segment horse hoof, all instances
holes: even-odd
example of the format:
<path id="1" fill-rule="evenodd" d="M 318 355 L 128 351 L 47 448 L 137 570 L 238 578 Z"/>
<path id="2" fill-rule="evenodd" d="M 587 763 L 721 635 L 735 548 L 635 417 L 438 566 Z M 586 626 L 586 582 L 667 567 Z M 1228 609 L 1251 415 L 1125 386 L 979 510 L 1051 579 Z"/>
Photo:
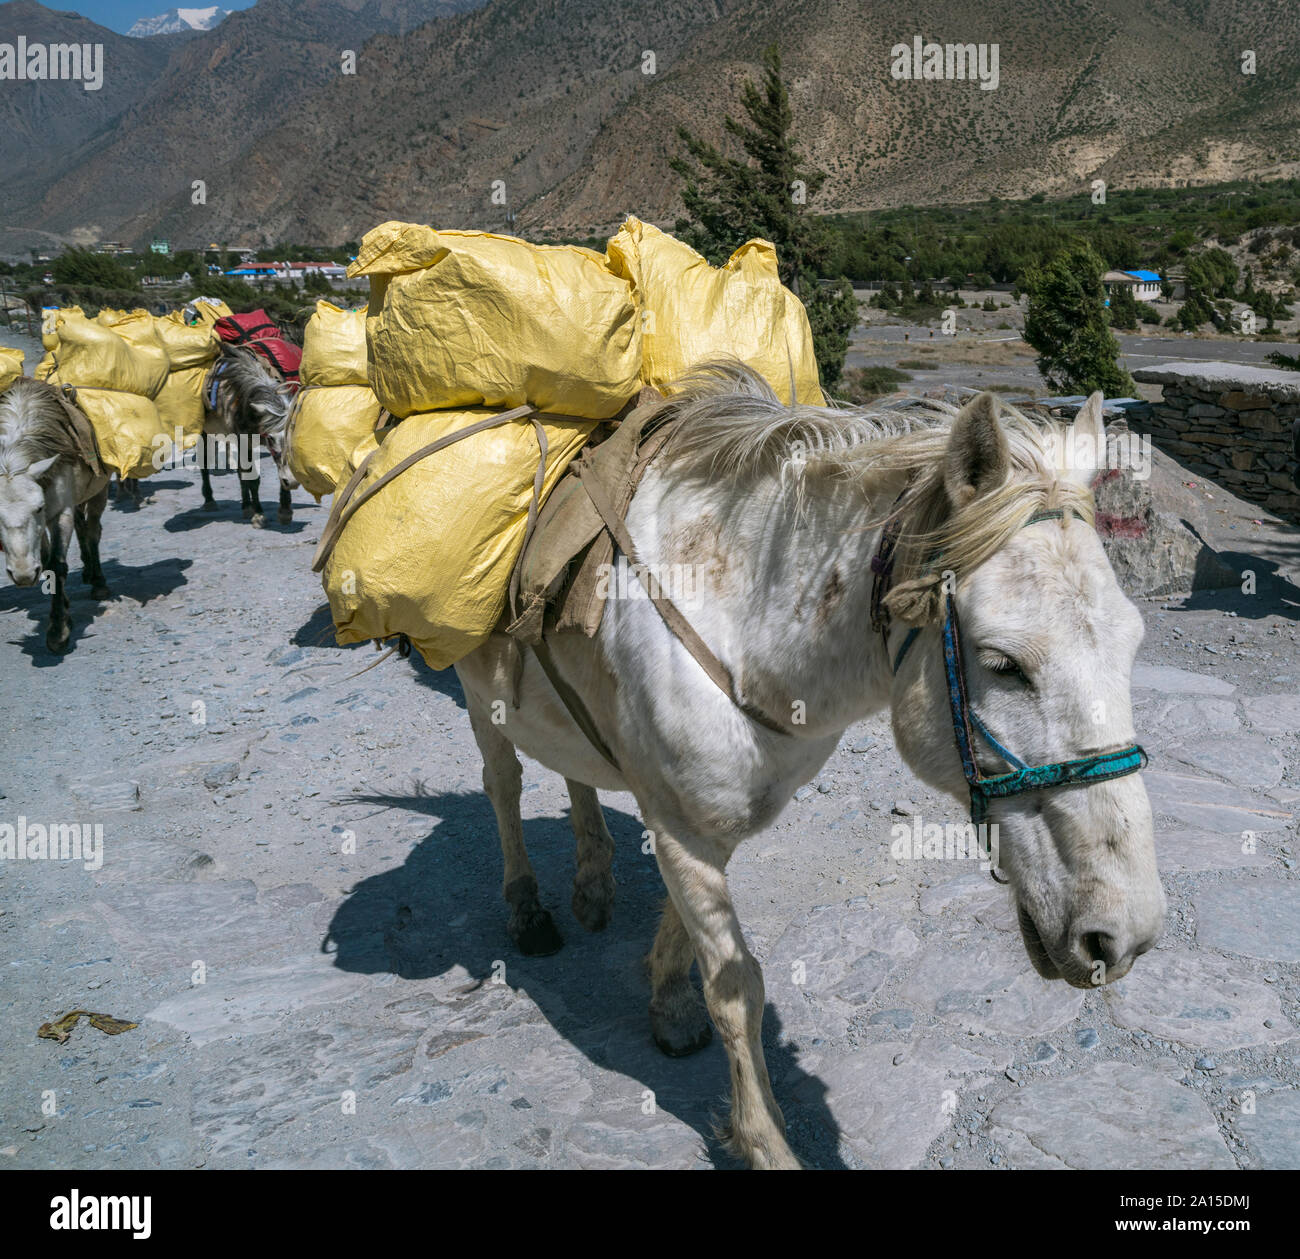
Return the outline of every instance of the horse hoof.
<path id="1" fill-rule="evenodd" d="M 206 512 L 214 512 L 218 511 L 218 505 L 215 499 L 205 499 L 202 504 L 200 510 Z"/>
<path id="2" fill-rule="evenodd" d="M 713 1029 L 702 1009 L 694 1019 L 673 1022 L 657 1017 L 652 1013 L 652 1036 L 657 1047 L 667 1056 L 676 1058 L 689 1056 L 707 1047 L 713 1039 Z"/>
<path id="3" fill-rule="evenodd" d="M 278 524 L 286 525 L 293 522 L 293 514 L 292 509 L 279 508 L 277 515 Z"/>
<path id="4" fill-rule="evenodd" d="M 666 985 L 651 1002 L 650 1015 L 652 1036 L 660 1051 L 670 1057 L 685 1057 L 704 1048 L 712 1041 L 713 1031 L 704 1003 L 685 977 Z"/>
<path id="5" fill-rule="evenodd" d="M 255 513 L 250 518 L 250 522 L 253 527 L 259 529 L 263 528 L 265 524 L 265 516 L 260 513 Z"/>
<path id="6" fill-rule="evenodd" d="M 579 922 L 587 931 L 596 932 L 604 930 L 610 921 L 615 893 L 615 883 L 612 875 L 606 873 L 588 880 L 575 882 L 571 903 L 572 912 Z"/>
<path id="7" fill-rule="evenodd" d="M 70 629 L 66 627 L 59 634 L 52 630 L 47 633 L 46 640 L 47 649 L 54 654 L 60 655 L 66 653 L 70 645 Z"/>
<path id="8" fill-rule="evenodd" d="M 510 934 L 522 955 L 537 957 L 552 955 L 562 949 L 563 941 L 548 911 L 538 909 L 521 921 L 511 923 Z"/>
<path id="9" fill-rule="evenodd" d="M 97 600 L 106 600 L 111 598 L 111 589 L 105 584 L 101 583 L 92 587 L 92 597 Z"/>

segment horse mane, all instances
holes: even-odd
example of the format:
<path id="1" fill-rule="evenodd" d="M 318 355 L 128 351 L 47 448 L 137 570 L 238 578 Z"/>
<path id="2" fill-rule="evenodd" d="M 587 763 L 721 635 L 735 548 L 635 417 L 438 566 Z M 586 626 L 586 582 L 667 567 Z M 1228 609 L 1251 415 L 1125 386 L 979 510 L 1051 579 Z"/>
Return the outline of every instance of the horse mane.
<path id="1" fill-rule="evenodd" d="M 80 455 L 74 438 L 67 426 L 65 414 L 50 385 L 22 376 L 0 395 L 0 475 L 9 476 L 20 475 L 34 462 L 58 455 L 79 459 Z"/>
<path id="2" fill-rule="evenodd" d="M 969 572 L 1002 548 L 1035 511 L 1071 508 L 1091 525 L 1095 513 L 1091 492 L 1064 476 L 1065 426 L 1053 420 L 1032 418 L 999 399 L 999 417 L 1010 455 L 1010 472 L 1003 484 L 964 506 L 955 508 L 943 484 L 950 429 L 961 408 L 942 401 L 909 399 L 857 407 L 784 403 L 761 375 L 736 360 L 703 363 L 672 385 L 661 414 L 681 421 L 662 451 L 666 474 L 743 483 L 764 475 L 795 480 L 793 502 L 797 511 L 807 478 L 820 473 L 853 480 L 870 495 L 884 480 L 904 474 L 908 488 L 902 503 L 863 521 L 863 528 L 877 527 L 894 515 L 900 532 L 894 575 L 895 586 L 908 581 L 934 585 L 940 580 L 938 565 L 957 574 Z"/>
<path id="3" fill-rule="evenodd" d="M 222 353 L 214 370 L 220 369 L 218 394 L 225 392 L 230 401 L 233 425 L 236 432 L 277 436 L 282 434 L 287 422 L 291 398 L 282 380 L 257 353 L 245 346 L 222 345 Z"/>

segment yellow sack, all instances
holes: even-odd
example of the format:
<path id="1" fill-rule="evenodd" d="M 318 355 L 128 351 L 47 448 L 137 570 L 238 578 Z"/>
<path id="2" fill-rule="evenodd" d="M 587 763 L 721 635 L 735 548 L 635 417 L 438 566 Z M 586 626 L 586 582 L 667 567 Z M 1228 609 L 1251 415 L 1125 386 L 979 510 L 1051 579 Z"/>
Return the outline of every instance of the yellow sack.
<path id="1" fill-rule="evenodd" d="M 129 345 L 140 371 L 147 373 L 146 388 L 133 390 L 154 399 L 165 383 L 170 367 L 168 353 L 155 328 L 153 316 L 146 310 L 138 309 L 131 312 L 101 310 L 95 322 L 111 329 Z"/>
<path id="2" fill-rule="evenodd" d="M 167 353 L 170 370 L 205 365 L 212 362 L 220 352 L 221 341 L 213 329 L 213 321 L 187 324 L 181 311 L 174 311 L 164 316 L 154 317 L 154 328 Z"/>
<path id="3" fill-rule="evenodd" d="M 598 253 L 571 246 L 535 246 L 513 237 L 387 222 L 367 233 L 348 275 L 372 277 L 367 329 L 371 385 L 382 404 L 398 418 L 423 410 L 481 405 L 504 410 L 527 402 L 540 410 L 600 420 L 614 415 L 638 392 L 641 361 L 641 332 L 628 281 L 611 273 Z"/>
<path id="4" fill-rule="evenodd" d="M 76 403 L 94 426 L 103 462 L 124 477 L 146 477 L 158 469 L 170 452 L 170 441 L 163 429 L 151 392 L 157 392 L 164 378 L 156 355 L 139 352 L 112 328 L 87 318 L 77 309 L 54 311 L 42 339 L 48 349 L 34 375 L 57 385 L 68 384 L 76 388 Z M 159 345 L 163 363 L 166 356 Z"/>
<path id="5" fill-rule="evenodd" d="M 24 352 L 20 349 L 0 345 L 0 391 L 7 389 L 15 380 L 22 376 L 25 357 Z"/>
<path id="6" fill-rule="evenodd" d="M 58 316 L 65 314 L 84 316 L 84 311 L 79 305 L 67 308 L 54 308 L 48 307 L 42 308 L 42 346 L 47 351 L 52 350 L 58 343 L 58 335 L 55 327 Z"/>
<path id="7" fill-rule="evenodd" d="M 213 329 L 212 322 L 204 321 L 191 325 L 186 323 L 182 311 L 173 311 L 167 315 L 154 318 L 154 328 L 168 355 L 170 374 L 155 400 L 165 432 L 175 440 L 175 429 L 181 429 L 181 446 L 186 450 L 197 444 L 202 432 L 205 411 L 203 394 L 204 384 L 209 368 L 220 352 L 220 341 Z"/>
<path id="8" fill-rule="evenodd" d="M 178 429 L 180 449 L 188 450 L 197 445 L 202 436 L 205 413 L 204 387 L 211 365 L 176 368 L 169 373 L 166 382 L 154 401 L 159 414 L 162 429 L 175 446 Z"/>
<path id="9" fill-rule="evenodd" d="M 808 318 L 802 303 L 780 283 L 775 249 L 770 242 L 756 238 L 737 249 L 723 268 L 714 268 L 690 246 L 632 217 L 606 246 L 609 270 L 631 282 L 641 315 L 643 352 L 642 381 L 660 390 L 701 362 L 710 358 L 735 357 L 763 375 L 781 399 L 789 401 L 792 365 L 797 399 L 804 404 L 824 405 Z"/>
<path id="10" fill-rule="evenodd" d="M 382 408 L 367 382 L 366 311 L 345 311 L 322 298 L 306 327 L 300 373 L 301 388 L 296 400 L 287 441 L 288 465 L 296 480 L 318 500 L 334 491 L 341 479 L 350 453 L 374 428 Z"/>
<path id="11" fill-rule="evenodd" d="M 350 643 L 405 633 L 433 669 L 446 668 L 485 641 L 505 608 L 510 575 L 522 546 L 539 454 L 534 425 L 526 418 L 468 437 L 413 464 L 361 506 L 343 528 L 322 572 L 339 643 Z M 357 487 L 358 494 L 406 456 L 430 442 L 492 414 L 490 410 L 461 410 L 412 415 L 386 433 Z M 544 421 L 548 444 L 543 500 L 585 441 L 595 423 Z M 373 448 L 376 438 L 368 437 L 353 452 L 358 462 Z"/>
<path id="12" fill-rule="evenodd" d="M 288 466 L 294 477 L 318 501 L 332 493 L 344 478 L 344 472 L 350 453 L 379 420 L 381 405 L 368 385 L 336 385 L 302 390 L 296 403 L 288 439 Z"/>

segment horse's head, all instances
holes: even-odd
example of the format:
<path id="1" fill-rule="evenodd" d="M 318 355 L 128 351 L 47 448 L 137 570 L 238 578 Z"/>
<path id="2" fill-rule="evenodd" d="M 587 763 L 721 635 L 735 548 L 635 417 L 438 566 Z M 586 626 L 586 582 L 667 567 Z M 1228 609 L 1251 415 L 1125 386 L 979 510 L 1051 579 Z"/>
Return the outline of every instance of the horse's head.
<path id="1" fill-rule="evenodd" d="M 1100 395 L 1095 394 L 1070 429 L 1035 430 L 1024 422 L 1004 428 L 991 395 L 983 395 L 960 413 L 952 424 L 943 468 L 932 475 L 932 519 L 941 519 L 939 551 L 922 580 L 900 585 L 886 600 L 899 618 L 927 625 L 899 667 L 893 691 L 894 728 L 903 757 L 923 780 L 964 800 L 970 792 L 955 730 L 954 712 L 973 712 L 971 750 L 980 775 L 988 777 L 1018 768 L 1003 752 L 1027 766 L 1082 766 L 1072 782 L 989 800 L 987 822 L 996 827 L 997 859 L 1016 897 L 1025 945 L 1038 973 L 1083 987 L 1119 979 L 1160 935 L 1166 903 L 1156 868 L 1151 808 L 1137 772 L 1088 782 L 1085 759 L 1133 745 L 1129 676 L 1144 629 L 1138 610 L 1122 593 L 1091 522 L 1089 487 L 1105 448 Z M 955 635 L 948 615 L 949 599 L 960 617 Z M 957 651 L 945 661 L 944 636 Z"/>
<path id="2" fill-rule="evenodd" d="M 21 472 L 10 474 L 0 468 L 0 544 L 3 548 L 5 564 L 10 577 L 17 586 L 31 586 L 39 578 L 43 563 L 42 552 L 45 533 L 45 491 L 41 482 L 59 458 L 55 455 L 32 463 Z"/>

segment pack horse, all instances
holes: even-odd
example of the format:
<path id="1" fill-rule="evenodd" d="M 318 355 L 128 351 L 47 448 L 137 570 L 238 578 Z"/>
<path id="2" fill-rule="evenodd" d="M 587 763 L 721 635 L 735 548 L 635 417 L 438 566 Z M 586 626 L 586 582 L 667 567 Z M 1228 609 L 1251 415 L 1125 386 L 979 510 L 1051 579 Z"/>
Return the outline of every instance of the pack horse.
<path id="1" fill-rule="evenodd" d="M 718 364 L 697 372 L 663 402 L 661 420 L 674 428 L 645 472 L 618 528 L 615 583 L 684 564 L 695 574 L 688 597 L 609 599 L 596 633 L 550 633 L 538 655 L 499 633 L 457 664 L 499 829 L 511 935 L 524 953 L 554 952 L 561 944 L 522 843 L 520 749 L 567 779 L 578 851 L 572 910 L 588 930 L 606 926 L 613 902 L 612 844 L 596 789 L 634 792 L 669 895 L 649 958 L 651 1032 L 663 1052 L 679 1056 L 704 1046 L 716 1026 L 730 1059 L 732 1102 L 727 1134 L 733 1151 L 754 1167 L 797 1167 L 760 1046 L 765 987 L 729 894 L 726 867 L 739 842 L 771 824 L 799 785 L 814 777 L 850 724 L 888 707 L 900 755 L 921 780 L 970 804 L 972 819 L 999 825 L 1001 869 L 1015 897 L 1027 956 L 1040 975 L 1082 987 L 1118 980 L 1159 937 L 1166 905 L 1155 862 L 1152 813 L 1139 772 L 1146 758 L 1133 741 L 1129 675 L 1144 628 L 1137 610 L 1121 591 L 1092 524 L 1091 468 L 1069 454 L 1104 442 L 1100 394 L 1089 399 L 1072 426 L 1038 424 L 987 395 L 919 421 L 897 412 L 786 405 L 750 370 Z M 688 979 L 693 962 L 700 968 L 704 1005 Z"/>
<path id="2" fill-rule="evenodd" d="M 283 525 L 292 521 L 292 490 L 297 484 L 289 470 L 283 448 L 291 406 L 297 389 L 301 349 L 282 337 L 278 328 L 260 310 L 247 316 L 228 316 L 218 320 L 215 326 L 224 343 L 204 383 L 204 421 L 200 463 L 204 511 L 217 510 L 210 479 L 211 456 L 216 442 L 234 443 L 240 480 L 242 514 L 257 528 L 265 521 L 259 494 L 258 451 L 262 445 L 272 454 L 279 483 L 278 521 Z"/>
<path id="3" fill-rule="evenodd" d="M 89 423 L 53 386 L 24 377 L 0 394 L 0 541 L 8 574 L 17 586 L 31 586 L 46 573 L 53 577 L 46 643 L 50 652 L 64 653 L 70 644 L 70 603 L 66 591 L 67 553 L 74 530 L 77 536 L 86 580 L 96 600 L 110 596 L 100 561 L 101 518 L 107 501 L 109 475 L 101 463 Z"/>

